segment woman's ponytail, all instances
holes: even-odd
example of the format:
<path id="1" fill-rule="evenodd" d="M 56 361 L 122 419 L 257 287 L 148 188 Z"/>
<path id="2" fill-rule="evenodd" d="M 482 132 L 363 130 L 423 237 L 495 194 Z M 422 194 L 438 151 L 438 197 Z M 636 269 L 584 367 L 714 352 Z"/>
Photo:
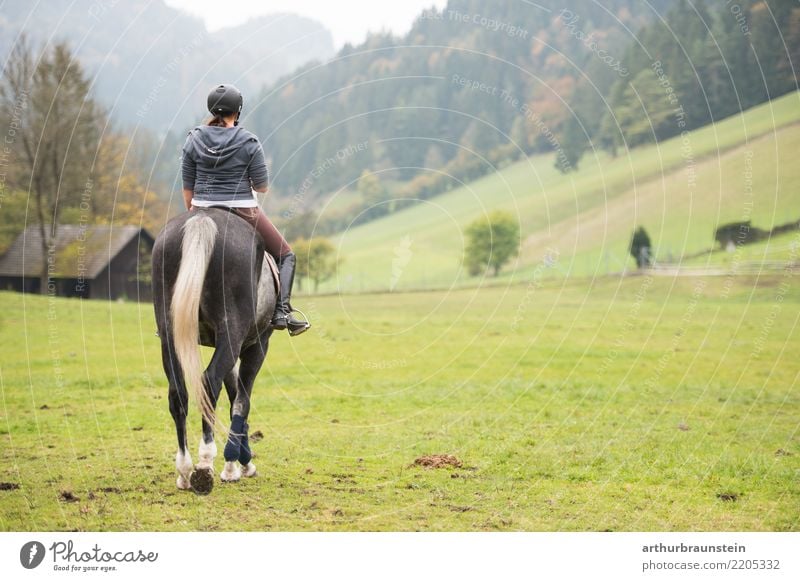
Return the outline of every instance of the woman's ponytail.
<path id="1" fill-rule="evenodd" d="M 221 114 L 217 113 L 213 115 L 213 117 L 208 120 L 206 124 L 209 126 L 218 127 L 225 127 L 226 125 L 225 120 Z"/>

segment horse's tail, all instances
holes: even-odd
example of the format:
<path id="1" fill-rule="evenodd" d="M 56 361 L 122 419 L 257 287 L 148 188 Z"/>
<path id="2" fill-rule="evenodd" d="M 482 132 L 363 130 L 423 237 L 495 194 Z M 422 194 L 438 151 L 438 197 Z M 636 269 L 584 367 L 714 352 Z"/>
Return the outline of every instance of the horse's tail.
<path id="1" fill-rule="evenodd" d="M 218 230 L 216 224 L 209 216 L 201 214 L 188 219 L 183 226 L 182 255 L 171 303 L 171 311 L 173 338 L 177 357 L 183 371 L 184 381 L 189 392 L 194 394 L 203 418 L 211 425 L 215 424 L 213 407 L 203 385 L 199 344 L 199 312 L 202 290 L 208 267 L 213 251 Z"/>

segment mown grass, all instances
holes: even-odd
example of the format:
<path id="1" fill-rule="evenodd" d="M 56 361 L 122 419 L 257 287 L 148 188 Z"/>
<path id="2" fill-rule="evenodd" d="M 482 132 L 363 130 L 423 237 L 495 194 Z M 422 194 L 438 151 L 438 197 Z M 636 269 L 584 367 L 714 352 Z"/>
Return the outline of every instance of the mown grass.
<path id="1" fill-rule="evenodd" d="M 0 293 L 1 481 L 20 488 L 0 491 L 0 530 L 565 530 L 800 530 L 800 450 L 797 340 L 800 293 L 795 280 L 780 275 L 760 278 L 606 278 L 410 294 L 310 297 L 298 304 L 313 316 L 314 330 L 301 337 L 276 336 L 254 392 L 251 428 L 265 437 L 254 444 L 259 478 L 216 487 L 210 496 L 200 497 L 175 489 L 175 439 L 150 305 L 92 302 Z M 463 463 L 462 468 L 424 469 L 411 464 L 425 454 L 455 454 Z M 193 454 L 199 437 L 197 412 L 189 414 Z"/>
<path id="2" fill-rule="evenodd" d="M 633 228 L 644 225 L 650 234 L 656 254 L 662 260 L 675 259 L 712 247 L 714 227 L 725 222 L 752 219 L 754 225 L 765 229 L 800 217 L 800 168 L 793 157 L 800 144 L 800 93 L 795 92 L 727 119 L 656 145 L 621 151 L 615 159 L 600 151 L 587 153 L 578 171 L 563 176 L 553 168 L 553 155 L 534 156 L 387 217 L 347 230 L 336 240 L 342 261 L 338 274 L 321 288 L 350 291 L 424 288 L 471 284 L 461 266 L 465 245 L 463 230 L 470 222 L 497 208 L 509 211 L 519 218 L 523 241 L 519 262 L 506 272 L 530 273 L 539 267 L 544 256 L 556 250 L 561 256 L 556 272 L 585 276 L 617 272 L 633 264 L 627 250 Z M 398 256 L 404 268 L 398 278 L 396 268 Z M 401 259 L 410 253 L 411 260 Z"/>

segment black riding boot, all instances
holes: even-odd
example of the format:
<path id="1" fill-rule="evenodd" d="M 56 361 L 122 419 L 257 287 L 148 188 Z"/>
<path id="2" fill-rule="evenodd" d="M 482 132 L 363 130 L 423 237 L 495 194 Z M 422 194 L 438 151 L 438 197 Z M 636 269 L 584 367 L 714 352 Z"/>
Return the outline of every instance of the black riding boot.
<path id="1" fill-rule="evenodd" d="M 275 311 L 272 322 L 273 328 L 277 330 L 283 330 L 288 328 L 289 334 L 293 336 L 303 333 L 310 327 L 310 323 L 296 319 L 292 316 L 293 310 L 290 304 L 296 261 L 295 253 L 290 252 L 280 258 L 277 262 L 280 280 L 280 296 L 278 297 Z"/>

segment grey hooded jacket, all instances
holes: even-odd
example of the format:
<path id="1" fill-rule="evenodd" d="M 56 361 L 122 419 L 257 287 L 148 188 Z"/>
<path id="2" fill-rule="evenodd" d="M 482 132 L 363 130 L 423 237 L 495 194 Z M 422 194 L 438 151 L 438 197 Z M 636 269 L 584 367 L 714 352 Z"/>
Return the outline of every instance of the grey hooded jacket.
<path id="1" fill-rule="evenodd" d="M 253 199 L 251 188 L 260 189 L 268 184 L 268 173 L 262 147 L 256 136 L 241 127 L 227 127 L 199 126 L 190 131 L 183 147 L 182 162 L 182 174 L 183 188 L 192 190 L 195 201 L 224 202 Z"/>

